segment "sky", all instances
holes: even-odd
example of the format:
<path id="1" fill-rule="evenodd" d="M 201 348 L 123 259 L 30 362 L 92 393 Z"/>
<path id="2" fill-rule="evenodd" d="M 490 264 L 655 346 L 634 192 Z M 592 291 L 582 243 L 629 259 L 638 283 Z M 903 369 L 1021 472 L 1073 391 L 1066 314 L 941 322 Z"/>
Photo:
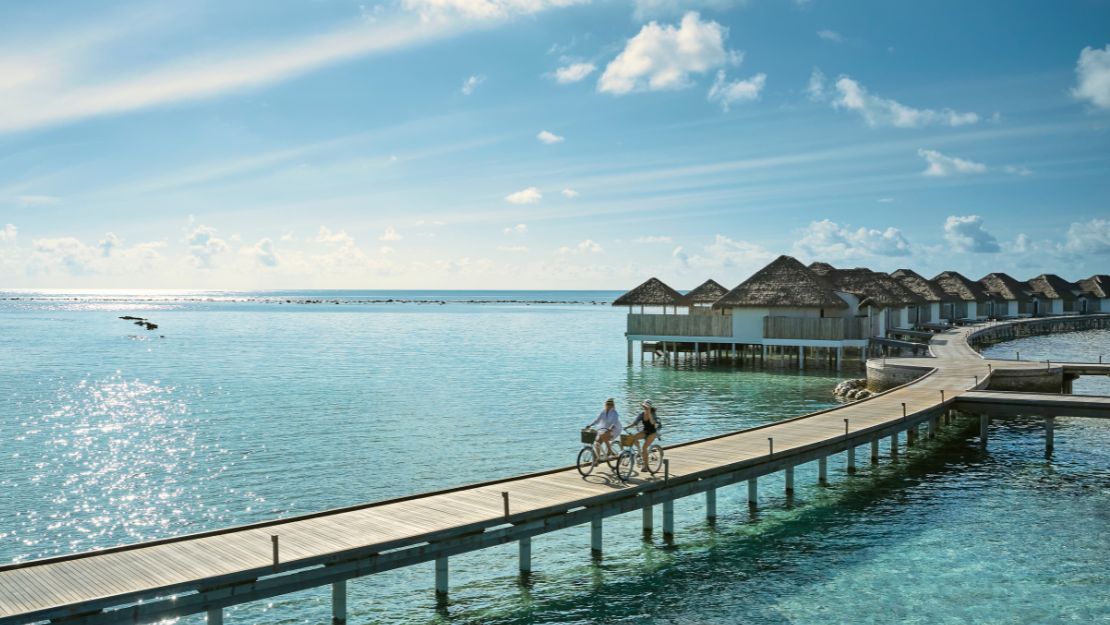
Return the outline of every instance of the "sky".
<path id="1" fill-rule="evenodd" d="M 910 267 L 927 276 L 954 269 L 974 279 L 997 270 L 1025 279 L 1048 271 L 1072 280 L 1110 271 L 1110 6 L 1093 0 L 905 3 L 819 0 L 276 0 L 265 2 L 46 2 L 0 4 L 0 288 L 147 289 L 627 289 L 654 275 L 683 290 L 713 278 L 731 287 L 780 254 L 880 270 Z"/>

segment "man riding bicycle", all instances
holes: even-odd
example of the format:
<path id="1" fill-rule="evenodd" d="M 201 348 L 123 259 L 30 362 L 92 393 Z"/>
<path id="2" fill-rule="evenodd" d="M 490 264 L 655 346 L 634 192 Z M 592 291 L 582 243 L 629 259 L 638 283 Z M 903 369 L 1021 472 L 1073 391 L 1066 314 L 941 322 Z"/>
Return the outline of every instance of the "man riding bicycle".
<path id="1" fill-rule="evenodd" d="M 589 428 L 597 426 L 597 437 L 595 443 L 595 453 L 594 464 L 598 463 L 597 458 L 607 457 L 612 454 L 612 441 L 618 440 L 621 430 L 621 424 L 619 415 L 615 409 L 615 401 L 612 397 L 605 401 L 604 408 L 595 420 L 585 427 Z M 602 456 L 600 446 L 604 443 L 608 452 L 607 456 Z"/>

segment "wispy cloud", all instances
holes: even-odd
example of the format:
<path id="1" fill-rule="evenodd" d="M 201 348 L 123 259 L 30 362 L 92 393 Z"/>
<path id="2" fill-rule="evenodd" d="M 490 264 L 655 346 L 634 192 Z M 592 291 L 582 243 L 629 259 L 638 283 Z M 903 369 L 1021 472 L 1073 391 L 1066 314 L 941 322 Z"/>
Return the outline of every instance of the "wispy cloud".
<path id="1" fill-rule="evenodd" d="M 806 88 L 811 99 L 821 99 L 828 97 L 833 107 L 854 111 L 860 114 L 868 125 L 873 127 L 888 126 L 899 128 L 917 128 L 936 125 L 955 127 L 974 124 L 980 121 L 979 114 L 972 112 L 960 112 L 947 108 L 938 110 L 915 108 L 901 103 L 895 100 L 881 97 L 871 93 L 861 84 L 848 76 L 840 76 L 833 86 L 835 93 L 827 90 L 824 83 L 824 76 L 820 71 L 815 69 Z"/>
<path id="2" fill-rule="evenodd" d="M 917 154 L 927 161 L 928 167 L 922 172 L 924 176 L 939 177 L 944 177 L 963 174 L 976 174 L 985 173 L 988 169 L 985 164 L 946 155 L 934 150 L 919 149 Z"/>
<path id="3" fill-rule="evenodd" d="M 996 253 L 1000 251 L 1000 247 L 995 236 L 984 229 L 983 218 L 975 214 L 965 216 L 949 216 L 946 220 L 944 226 L 944 237 L 956 251 L 975 253 Z"/>
<path id="4" fill-rule="evenodd" d="M 560 84 L 576 83 L 586 78 L 596 70 L 596 66 L 592 63 L 584 62 L 579 62 L 557 68 L 554 74 L 555 80 Z"/>
<path id="5" fill-rule="evenodd" d="M 532 204 L 537 203 L 541 200 L 543 196 L 539 189 L 533 186 L 510 194 L 505 197 L 506 202 L 516 204 Z"/>
<path id="6" fill-rule="evenodd" d="M 473 94 L 479 85 L 485 82 L 486 78 L 484 75 L 477 74 L 479 75 L 471 75 L 464 81 L 460 90 L 462 94 L 468 96 Z"/>
<path id="7" fill-rule="evenodd" d="M 725 70 L 719 70 L 715 81 L 707 95 L 708 101 L 718 103 L 723 111 L 728 112 L 733 104 L 753 101 L 758 99 L 766 81 L 766 74 L 759 73 L 745 80 L 726 81 Z"/>
<path id="8" fill-rule="evenodd" d="M 1087 47 L 1082 50 L 1076 65 L 1077 85 L 1072 92 L 1073 96 L 1081 100 L 1085 100 L 1096 107 L 1104 109 L 1110 109 L 1110 43 L 1103 49 Z"/>
<path id="9" fill-rule="evenodd" d="M 570 188 L 565 188 L 560 192 L 563 196 L 569 199 L 577 198 L 581 194 L 577 190 Z"/>
<path id="10" fill-rule="evenodd" d="M 837 43 L 841 43 L 845 42 L 845 38 L 838 32 L 830 29 L 825 29 L 817 31 L 818 37 L 826 41 Z"/>
<path id="11" fill-rule="evenodd" d="M 542 130 L 537 135 L 537 139 L 543 143 L 550 145 L 563 142 L 565 141 L 565 137 L 558 135 L 546 130 Z"/>

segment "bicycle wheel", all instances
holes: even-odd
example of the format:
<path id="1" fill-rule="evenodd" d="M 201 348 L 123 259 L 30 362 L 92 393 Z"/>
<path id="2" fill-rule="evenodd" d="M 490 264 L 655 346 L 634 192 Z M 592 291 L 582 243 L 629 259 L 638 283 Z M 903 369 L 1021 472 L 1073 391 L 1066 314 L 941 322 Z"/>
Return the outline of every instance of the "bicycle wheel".
<path id="1" fill-rule="evenodd" d="M 577 462 L 577 468 L 580 474 L 584 477 L 589 475 L 594 469 L 596 457 L 592 447 L 583 447 L 578 455 Z"/>
<path id="2" fill-rule="evenodd" d="M 662 469 L 664 453 L 662 447 L 656 444 L 652 444 L 648 450 L 648 461 L 647 470 L 654 475 L 655 474 Z"/>
<path id="3" fill-rule="evenodd" d="M 606 461 L 611 470 L 615 471 L 618 466 L 619 459 L 622 453 L 622 449 L 618 443 L 614 442 L 612 445 L 613 452 L 606 459 Z"/>
<path id="4" fill-rule="evenodd" d="M 617 463 L 616 472 L 617 476 L 620 481 L 625 482 L 631 478 L 634 468 L 635 462 L 632 450 L 626 449 L 619 455 Z"/>

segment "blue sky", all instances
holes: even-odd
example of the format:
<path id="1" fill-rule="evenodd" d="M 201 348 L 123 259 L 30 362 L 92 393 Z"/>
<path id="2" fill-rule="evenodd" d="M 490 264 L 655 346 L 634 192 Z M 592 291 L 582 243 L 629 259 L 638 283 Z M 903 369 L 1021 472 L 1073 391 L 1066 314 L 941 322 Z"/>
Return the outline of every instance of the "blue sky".
<path id="1" fill-rule="evenodd" d="M 586 0 L 403 0 L 381 3 L 328 0 L 243 3 L 190 0 L 172 3 L 6 2 L 0 9 L 0 288 L 627 288 L 654 274 L 682 289 L 712 277 L 731 286 L 780 253 L 847 266 L 910 267 L 928 275 L 952 268 L 974 277 L 1002 269 L 1024 279 L 1048 270 L 1073 279 L 1110 270 L 1110 7 L 1102 2 L 951 2 L 917 3 L 748 0 L 593 2 Z"/>

